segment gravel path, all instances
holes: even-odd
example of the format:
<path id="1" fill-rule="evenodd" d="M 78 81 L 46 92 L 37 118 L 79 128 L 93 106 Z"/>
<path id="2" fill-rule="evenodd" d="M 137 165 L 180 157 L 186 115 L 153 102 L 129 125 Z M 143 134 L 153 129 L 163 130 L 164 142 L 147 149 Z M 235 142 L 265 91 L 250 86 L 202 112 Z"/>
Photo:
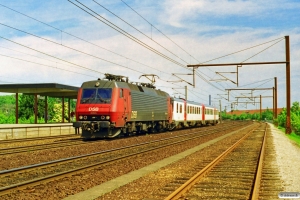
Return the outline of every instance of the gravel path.
<path id="1" fill-rule="evenodd" d="M 298 145 L 287 137 L 283 132 L 278 129 L 272 124 L 270 124 L 276 153 L 277 154 L 276 161 L 279 167 L 279 171 L 283 181 L 285 182 L 283 184 L 285 188 L 285 192 L 300 192 L 300 179 L 299 175 L 300 171 L 300 149 Z"/>

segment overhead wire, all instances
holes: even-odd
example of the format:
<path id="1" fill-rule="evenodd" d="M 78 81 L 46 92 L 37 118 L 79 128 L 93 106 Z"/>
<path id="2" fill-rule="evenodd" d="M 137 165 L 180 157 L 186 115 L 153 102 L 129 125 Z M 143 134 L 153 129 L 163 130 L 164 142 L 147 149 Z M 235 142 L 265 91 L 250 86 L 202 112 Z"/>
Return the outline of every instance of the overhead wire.
<path id="1" fill-rule="evenodd" d="M 207 81 L 203 76 L 204 79 L 203 80 Z M 219 57 L 220 58 L 215 58 L 217 59 L 221 58 Z M 261 45 L 256 45 L 259 46 Z M 54 26 L 53 28 L 55 28 Z M 59 30 L 58 28 L 57 30 Z M 241 52 L 240 50 L 239 52 Z M 123 0 L 121 0 L 121 1 L 122 1 Z M 78 1 L 77 0 L 77 2 L 78 2 Z M 72 2 L 71 1 L 71 3 L 72 3 Z M 153 27 L 154 27 L 154 26 L 153 25 Z M 156 28 L 156 27 L 155 26 L 155 28 Z M 60 29 L 60 31 L 61 31 L 61 30 Z M 268 43 L 268 42 L 267 41 L 267 43 Z M 250 49 L 250 48 L 249 47 L 249 49 Z M 242 49 L 242 51 L 243 51 L 243 50 Z M 228 53 L 228 55 L 229 55 L 229 54 Z M 227 55 L 226 54 L 226 56 L 227 56 Z M 198 74 L 198 76 L 199 76 L 199 75 Z"/>
<path id="2" fill-rule="evenodd" d="M 88 68 L 81 65 L 76 64 L 62 59 L 46 53 L 35 49 L 25 45 L 19 43 L 12 40 L 6 38 L 2 36 L 0 36 L 0 38 L 1 38 L 12 43 L 16 44 L 29 49 L 45 55 L 61 61 L 65 62 L 78 67 L 83 68 L 87 70 L 93 71 L 101 74 L 105 74 L 104 73 Z"/>
<path id="3" fill-rule="evenodd" d="M 187 54 L 199 62 L 199 61 L 188 52 L 175 42 L 169 37 L 161 31 L 146 19 L 139 13 L 125 2 L 122 0 L 121 1 L 134 12 L 147 22 L 150 26 L 154 28 L 164 36 L 168 39 L 174 44 Z"/>
<path id="4" fill-rule="evenodd" d="M 252 58 L 261 53 L 275 45 L 285 39 L 286 38 L 282 38 L 282 39 L 278 41 L 264 49 L 255 54 L 247 59 L 241 62 L 241 64 Z"/>
<path id="5" fill-rule="evenodd" d="M 61 68 L 52 66 L 51 65 L 47 65 L 40 63 L 35 62 L 23 59 L 10 56 L 1 54 L 0 55 L 1 56 L 9 58 L 14 59 L 21 61 L 30 63 L 39 65 L 48 67 L 61 70 L 74 73 L 87 76 L 91 77 L 98 78 L 98 77 L 85 74 L 77 72 L 74 71 Z"/>
<path id="6" fill-rule="evenodd" d="M 125 23 L 129 26 L 131 27 L 149 39 L 150 39 L 155 43 L 161 47 L 165 50 L 172 54 L 174 56 L 181 60 L 187 64 L 189 63 L 187 62 L 186 61 L 182 59 L 171 51 L 169 50 L 168 49 L 157 42 L 144 33 L 138 29 L 136 28 L 132 25 L 114 13 L 105 7 L 101 4 L 94 0 L 93 0 L 96 4 L 100 6 L 107 11 Z"/>
<path id="7" fill-rule="evenodd" d="M 159 32 L 172 42 L 174 44 L 178 47 L 183 51 L 193 58 L 197 61 L 200 62 L 200 61 L 193 56 L 181 47 L 166 35 L 161 31 L 157 28 L 151 23 L 147 20 L 140 14 L 134 9 L 125 2 L 122 0 L 121 1 L 134 12 L 143 19 L 149 24 L 153 27 Z M 206 82 L 208 81 L 202 76 L 202 79 Z M 203 73 L 204 72 L 198 72 L 201 73 L 206 76 L 208 76 Z M 211 71 L 213 70 L 208 69 Z"/>
<path id="8" fill-rule="evenodd" d="M 130 69 L 137 72 L 141 72 L 140 71 L 130 68 L 126 66 L 122 65 L 119 64 L 99 57 L 82 51 L 65 45 L 64 44 L 60 44 L 51 40 L 41 37 L 31 33 L 29 33 L 25 31 L 9 26 L 2 23 L 0 23 L 0 25 L 2 25 L 10 28 L 27 34 L 38 38 L 52 43 L 58 45 L 72 50 L 89 56 L 106 62 L 119 66 Z M 88 69 L 90 68 L 85 68 Z"/>
<path id="9" fill-rule="evenodd" d="M 91 70 L 93 71 L 104 75 L 104 73 L 94 70 L 91 69 L 77 64 L 73 63 L 70 62 L 56 57 L 49 54 L 43 52 L 21 44 L 8 39 L 1 36 L 0 37 L 1 38 L 11 42 L 32 50 L 40 53 L 62 61 L 85 69 L 87 70 Z M 52 41 L 30 33 L 17 29 L 15 30 L 17 30 L 25 33 L 45 40 L 56 44 L 61 46 L 61 45 L 57 43 Z M 140 73 L 143 74 L 143 73 L 144 72 L 133 69 L 130 68 L 122 65 L 118 65 Z M 15 28 L 5 25 L 5 26 L 15 29 Z M 23 61 L 29 62 L 31 61 L 24 60 Z M 70 47 L 66 47 L 68 46 L 62 45 L 63 46 L 68 48 Z M 19 58 L 10 57 L 16 59 L 18 59 Z M 4 25 L 5 24 L 0 23 L 0 24 Z M 72 49 L 74 48 L 70 48 L 70 49 L 74 50 Z M 82 52 L 78 50 L 77 50 L 77 51 Z M 19 60 L 23 60 L 21 59 L 19 59 Z M 6 55 L 1 55 L 4 56 Z M 8 57 L 10 56 L 5 56 Z M 34 63 L 37 64 L 39 63 Z M 69 71 L 72 72 L 74 71 Z M 75 50 L 77 49 L 74 49 Z"/>
<path id="10" fill-rule="evenodd" d="M 193 58 L 194 59 L 199 62 L 201 62 L 193 56 L 180 46 L 165 34 L 157 28 L 151 23 L 146 19 L 139 13 L 125 2 L 122 0 L 121 1 L 134 12 L 143 19 L 152 27 L 153 27 L 164 36 L 168 39 L 174 44 L 178 47 L 183 51 Z M 208 70 L 212 71 L 211 69 Z"/>
<path id="11" fill-rule="evenodd" d="M 101 48 L 103 48 L 88 41 L 78 37 L 72 34 L 66 32 L 53 26 L 43 22 L 39 20 L 22 13 L 13 9 L 8 7 L 1 4 L 0 5 L 7 8 L 11 10 L 27 17 L 34 20 L 39 22 L 43 24 L 53 28 L 59 31 L 72 36 L 76 38 L 84 41 L 90 44 L 97 46 Z M 41 39 L 44 39 L 44 38 L 37 36 L 33 34 L 27 33 L 29 32 L 21 31 L 23 32 L 27 34 L 28 34 L 32 35 Z M 59 44 L 59 43 L 49 40 L 45 39 L 46 40 L 50 42 L 55 42 L 53 43 Z M 106 50 L 116 54 L 116 53 L 111 51 L 104 48 Z M 8 26 L 8 27 L 15 29 L 14 27 Z M 160 32 L 168 38 L 167 36 L 160 31 Z M 128 58 L 126 56 L 125 58 L 130 60 L 132 60 Z M 120 66 L 122 67 L 129 68 L 125 66 L 124 66 Z M 2 25 L 6 26 L 8 25 L 3 24 Z M 15 30 L 22 31 L 18 29 L 17 29 Z M 119 54 L 117 54 L 120 56 L 123 56 Z M 147 66 L 148 67 L 152 68 L 153 67 Z M 161 72 L 166 73 L 166 72 L 161 71 Z M 68 48 L 67 46 L 63 45 L 64 46 Z M 104 8 L 107 10 L 109 10 L 105 8 L 104 6 Z M 176 43 L 173 41 L 172 41 L 172 42 Z M 61 46 L 62 44 L 62 43 L 60 44 Z M 169 39 L 171 40 L 170 37 Z M 72 49 L 74 50 L 73 47 Z M 129 69 L 131 69 L 130 67 Z M 102 5 L 101 6 L 103 7 Z"/>
<path id="12" fill-rule="evenodd" d="M 158 71 L 162 73 L 166 73 L 167 75 L 167 72 L 162 71 L 158 69 L 142 63 L 138 61 L 132 59 L 117 53 L 101 46 L 84 39 L 77 36 L 73 34 L 69 33 L 51 25 L 46 23 L 42 21 L 25 14 L 18 11 L 2 4 L 0 4 L 0 6 L 2 6 L 15 12 L 19 14 L 27 17 L 38 22 L 50 27 L 61 32 L 62 33 L 66 34 L 80 40 L 97 47 L 114 54 L 129 60 L 139 64 L 153 69 Z"/>
<path id="13" fill-rule="evenodd" d="M 26 55 L 37 58 L 43 60 L 51 62 L 58 64 L 63 65 L 62 63 L 48 59 L 42 58 L 38 56 L 37 56 L 27 53 L 20 51 L 5 47 L 1 46 L 0 47 L 1 48 L 6 49 L 12 51 L 20 53 Z"/>
<path id="14" fill-rule="evenodd" d="M 74 0 L 80 4 L 81 5 L 78 5 L 70 0 L 67 0 L 71 3 L 85 12 L 103 23 L 120 33 L 133 41 L 149 50 L 171 62 L 186 69 L 188 69 L 185 65 L 169 57 L 155 49 L 138 39 L 124 30 L 119 27 L 100 15 L 96 12 L 83 4 L 80 1 L 76 0 Z M 81 7 L 82 6 L 84 7 Z"/>
<path id="15" fill-rule="evenodd" d="M 257 83 L 263 82 L 267 81 L 274 80 L 274 78 L 268 78 L 270 79 L 266 79 L 259 81 L 254 82 L 256 83 L 251 83 L 244 85 L 243 85 L 239 87 L 243 87 Z"/>
<path id="16" fill-rule="evenodd" d="M 228 56 L 233 55 L 237 53 L 239 53 L 253 48 L 264 45 L 265 44 L 279 40 L 283 39 L 282 38 L 281 36 L 280 38 L 274 39 L 267 42 L 262 43 L 248 48 L 244 49 L 234 52 L 233 52 L 229 54 L 224 55 L 210 60 L 204 61 L 206 62 L 202 62 L 199 64 L 204 64 L 218 59 L 223 58 Z"/>

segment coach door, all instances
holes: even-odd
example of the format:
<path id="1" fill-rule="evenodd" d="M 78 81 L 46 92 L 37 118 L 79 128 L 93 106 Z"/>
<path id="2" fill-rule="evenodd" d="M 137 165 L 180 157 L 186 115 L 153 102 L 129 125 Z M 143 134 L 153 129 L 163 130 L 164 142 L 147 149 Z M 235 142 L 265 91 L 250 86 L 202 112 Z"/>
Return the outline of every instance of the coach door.
<path id="1" fill-rule="evenodd" d="M 187 103 L 188 102 L 184 101 L 184 122 L 186 122 L 187 118 L 187 113 L 188 111 L 187 110 L 188 106 L 187 108 Z"/>
<path id="2" fill-rule="evenodd" d="M 202 120 L 204 121 L 205 120 L 206 110 L 205 106 L 203 104 L 202 106 L 202 110 L 203 108 L 202 113 Z"/>

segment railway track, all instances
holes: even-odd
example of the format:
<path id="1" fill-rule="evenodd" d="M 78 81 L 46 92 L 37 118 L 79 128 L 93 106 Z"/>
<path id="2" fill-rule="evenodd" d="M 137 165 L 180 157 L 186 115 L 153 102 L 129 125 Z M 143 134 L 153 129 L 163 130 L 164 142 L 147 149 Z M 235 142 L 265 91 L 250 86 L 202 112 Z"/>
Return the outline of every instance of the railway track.
<path id="1" fill-rule="evenodd" d="M 29 166 L 2 171 L 0 173 L 0 195 L 6 194 L 17 188 L 20 189 L 59 179 L 63 177 L 70 176 L 83 171 L 101 167 L 104 165 L 110 164 L 114 162 L 118 162 L 123 159 L 129 159 L 133 157 L 153 151 L 157 151 L 170 146 L 176 146 L 188 141 L 200 139 L 206 135 L 221 132 L 219 131 L 230 132 L 239 129 L 246 124 L 238 124 L 234 127 L 214 127 L 214 130 L 208 133 L 199 134 L 199 130 L 187 135 L 183 135 L 160 140 L 143 143 L 115 149 L 69 158 Z"/>
<path id="2" fill-rule="evenodd" d="M 194 170 L 198 171 L 193 177 L 189 179 L 185 177 L 178 178 L 176 182 L 173 182 L 160 191 L 165 193 L 161 195 L 169 194 L 165 200 L 178 199 L 254 199 L 258 199 L 260 187 L 260 183 L 262 178 L 262 164 L 264 157 L 264 152 L 266 140 L 267 128 L 267 124 L 261 124 L 260 127 L 250 131 L 237 142 L 225 151 L 214 160 L 205 166 L 199 166 L 199 168 Z M 170 195 L 170 190 L 173 191 Z M 177 188 L 175 191 L 172 189 Z"/>
<path id="3" fill-rule="evenodd" d="M 51 139 L 58 139 L 75 138 L 80 136 L 78 135 L 70 134 L 72 135 L 65 135 L 53 136 L 37 137 L 30 138 L 14 139 L 4 140 L 0 140 L 0 145 L 5 144 L 18 143 L 34 141 L 48 140 Z"/>
<path id="4" fill-rule="evenodd" d="M 63 147 L 72 146 L 90 143 L 96 142 L 100 142 L 103 140 L 95 140 L 83 141 L 83 139 L 82 138 L 69 136 L 56 137 L 52 136 L 54 137 L 45 137 L 44 141 L 45 140 L 50 139 L 54 139 L 56 140 L 50 143 L 38 144 L 22 146 L 6 147 L 1 147 L 0 150 L 0 156 L 3 155 L 15 154 L 27 152 L 32 152 L 42 150 L 59 148 Z M 36 141 L 34 140 L 29 140 L 29 137 L 27 141 L 27 139 L 16 139 L 18 144 L 19 142 Z M 7 142 L 10 144 L 13 143 L 13 140 Z M 43 140 L 43 138 L 39 138 L 36 140 Z M 200 131 L 204 131 L 206 129 L 204 129 Z"/>
<path id="5" fill-rule="evenodd" d="M 55 141 L 50 143 L 44 144 L 40 144 L 24 146 L 10 147 L 4 148 L 0 148 L 0 155 L 5 155 L 21 153 L 27 152 L 31 152 L 41 150 L 51 149 L 64 147 L 78 145 L 85 144 L 87 143 L 81 140 L 83 139 L 79 138 L 72 138 L 74 139 L 70 139 L 59 141 Z M 96 141 L 90 141 L 93 142 L 98 142 Z"/>

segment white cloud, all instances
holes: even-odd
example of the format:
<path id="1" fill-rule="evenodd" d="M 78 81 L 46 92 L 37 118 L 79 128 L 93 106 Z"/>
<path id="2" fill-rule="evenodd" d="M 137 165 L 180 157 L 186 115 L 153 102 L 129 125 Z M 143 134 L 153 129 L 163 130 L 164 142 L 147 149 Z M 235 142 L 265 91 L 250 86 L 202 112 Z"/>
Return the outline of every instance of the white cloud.
<path id="1" fill-rule="evenodd" d="M 164 4 L 164 13 L 162 14 L 162 18 L 164 23 L 177 27 L 187 27 L 189 24 L 186 23 L 187 20 L 196 20 L 200 21 L 204 19 L 201 18 L 207 19 L 215 17 L 219 17 L 220 18 L 228 16 L 233 16 L 237 18 L 245 16 L 256 18 L 262 18 L 276 10 L 286 10 L 300 8 L 300 3 L 294 2 L 285 1 L 285 0 L 275 2 L 271 0 L 262 1 L 256 0 L 247 1 L 241 0 L 166 0 Z M 281 13 L 275 12 L 274 14 L 278 15 Z"/>

